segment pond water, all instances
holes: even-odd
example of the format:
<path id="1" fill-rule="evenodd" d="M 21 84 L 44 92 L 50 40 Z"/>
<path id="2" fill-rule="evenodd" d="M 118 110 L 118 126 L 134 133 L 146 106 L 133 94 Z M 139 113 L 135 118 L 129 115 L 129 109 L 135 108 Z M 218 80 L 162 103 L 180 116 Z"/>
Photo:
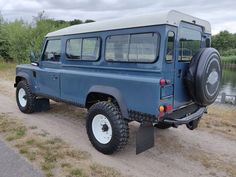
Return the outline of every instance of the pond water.
<path id="1" fill-rule="evenodd" d="M 236 95 L 236 68 L 232 69 L 223 69 L 222 82 L 221 89 L 220 93 L 225 92 L 227 96 L 228 95 Z"/>

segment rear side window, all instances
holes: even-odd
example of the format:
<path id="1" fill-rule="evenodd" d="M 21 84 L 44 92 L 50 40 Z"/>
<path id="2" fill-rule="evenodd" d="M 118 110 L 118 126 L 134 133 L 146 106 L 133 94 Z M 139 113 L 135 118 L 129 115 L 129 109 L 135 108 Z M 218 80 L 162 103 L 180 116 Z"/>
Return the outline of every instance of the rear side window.
<path id="1" fill-rule="evenodd" d="M 187 28 L 182 28 L 180 29 L 179 52 L 179 61 L 190 61 L 193 55 L 200 49 L 201 45 L 201 32 L 199 31 Z"/>
<path id="2" fill-rule="evenodd" d="M 66 50 L 66 54 L 68 58 L 73 59 L 81 59 L 81 51 L 82 43 L 82 39 L 71 39 L 67 41 Z"/>
<path id="3" fill-rule="evenodd" d="M 170 31 L 171 32 L 168 32 L 167 46 L 166 55 L 166 61 L 171 61 L 173 60 L 174 50 L 174 43 L 175 37 L 174 32 Z"/>
<path id="4" fill-rule="evenodd" d="M 132 62 L 154 62 L 157 56 L 157 45 L 158 35 L 155 33 L 147 33 L 145 34 L 139 34 L 131 35 L 129 50 L 129 61 Z"/>
<path id="5" fill-rule="evenodd" d="M 82 46 L 82 60 L 97 60 L 99 56 L 100 42 L 100 38 L 88 38 L 86 39 L 87 38 L 83 39 Z"/>
<path id="6" fill-rule="evenodd" d="M 49 40 L 47 41 L 46 50 L 45 48 L 43 59 L 46 61 L 60 61 L 61 51 L 61 40 Z"/>
<path id="7" fill-rule="evenodd" d="M 128 53 L 129 39 L 129 35 L 119 35 L 115 36 L 111 36 L 107 38 L 106 43 L 106 50 L 105 55 L 107 60 L 112 61 L 128 61 Z"/>
<path id="8" fill-rule="evenodd" d="M 155 33 L 145 33 L 143 34 L 119 35 L 115 36 L 111 36 L 107 38 L 106 43 L 106 47 L 105 56 L 106 60 L 110 61 L 129 62 L 152 62 L 156 60 L 158 52 L 159 44 L 159 35 Z"/>
<path id="9" fill-rule="evenodd" d="M 93 61 L 98 59 L 99 58 L 100 44 L 100 38 L 84 38 L 82 39 L 71 39 L 67 40 L 66 47 L 66 54 L 67 58 L 77 60 L 89 60 Z"/>

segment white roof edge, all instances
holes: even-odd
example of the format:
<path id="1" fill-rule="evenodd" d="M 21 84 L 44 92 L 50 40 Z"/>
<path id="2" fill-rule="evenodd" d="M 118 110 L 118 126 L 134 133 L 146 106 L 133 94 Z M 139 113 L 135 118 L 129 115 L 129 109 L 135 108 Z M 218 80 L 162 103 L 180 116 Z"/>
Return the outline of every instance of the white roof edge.
<path id="1" fill-rule="evenodd" d="M 75 25 L 68 27 L 52 32 L 49 33 L 45 36 L 48 37 L 59 36 L 76 34 L 92 32 L 107 31 L 107 30 L 122 29 L 136 27 L 149 26 L 156 25 L 167 24 L 175 26 L 179 26 L 180 22 L 183 21 L 191 23 L 193 23 L 194 20 L 196 24 L 203 27 L 205 32 L 211 34 L 211 27 L 209 22 L 177 11 L 173 10 L 171 10 L 171 11 L 163 13 L 155 13 L 143 15 L 129 17 L 116 19 L 107 20 L 95 22 L 84 24 Z"/>

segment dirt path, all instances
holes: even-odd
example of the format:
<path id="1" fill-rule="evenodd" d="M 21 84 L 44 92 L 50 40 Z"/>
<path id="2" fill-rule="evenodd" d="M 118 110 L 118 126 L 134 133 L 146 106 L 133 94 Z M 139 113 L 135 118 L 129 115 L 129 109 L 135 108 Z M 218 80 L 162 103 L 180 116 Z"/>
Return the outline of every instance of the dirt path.
<path id="1" fill-rule="evenodd" d="M 87 151 L 91 154 L 94 161 L 107 166 L 113 167 L 118 170 L 123 174 L 128 176 L 147 177 L 174 177 L 178 176 L 182 177 L 217 176 L 221 177 L 236 176 L 236 141 L 232 139 L 228 139 L 223 136 L 210 133 L 198 130 L 190 131 L 184 126 L 177 129 L 172 128 L 168 130 L 155 130 L 155 147 L 139 155 L 135 155 L 135 133 L 138 128 L 138 124 L 134 123 L 130 124 L 130 134 L 129 143 L 124 150 L 111 156 L 103 155 L 95 150 L 90 143 L 87 137 L 85 126 L 84 110 L 61 103 L 52 102 L 50 111 L 28 115 L 21 113 L 18 109 L 15 102 L 15 92 L 13 85 L 10 81 L 0 80 L 0 113 L 9 113 L 20 119 L 21 119 L 31 126 L 35 126 L 46 131 L 54 136 L 58 136 L 71 145 L 82 150 Z"/>

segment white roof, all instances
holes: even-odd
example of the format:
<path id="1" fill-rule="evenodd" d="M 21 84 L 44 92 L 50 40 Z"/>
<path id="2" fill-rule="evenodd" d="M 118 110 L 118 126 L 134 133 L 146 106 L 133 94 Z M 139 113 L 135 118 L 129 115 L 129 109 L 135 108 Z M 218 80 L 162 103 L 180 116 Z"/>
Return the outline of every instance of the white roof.
<path id="1" fill-rule="evenodd" d="M 48 37 L 67 35 L 84 33 L 93 32 L 104 31 L 108 30 L 121 29 L 136 27 L 148 26 L 164 24 L 167 24 L 175 26 L 179 26 L 180 22 L 183 21 L 191 23 L 193 23 L 194 20 L 197 25 L 204 27 L 205 32 L 207 33 L 211 33 L 211 27 L 209 22 L 189 15 L 173 10 L 170 11 L 165 13 L 155 13 L 143 15 L 129 17 L 116 19 L 101 21 L 83 24 L 75 25 L 65 28 L 59 30 L 54 32 L 49 33 L 45 36 Z"/>

